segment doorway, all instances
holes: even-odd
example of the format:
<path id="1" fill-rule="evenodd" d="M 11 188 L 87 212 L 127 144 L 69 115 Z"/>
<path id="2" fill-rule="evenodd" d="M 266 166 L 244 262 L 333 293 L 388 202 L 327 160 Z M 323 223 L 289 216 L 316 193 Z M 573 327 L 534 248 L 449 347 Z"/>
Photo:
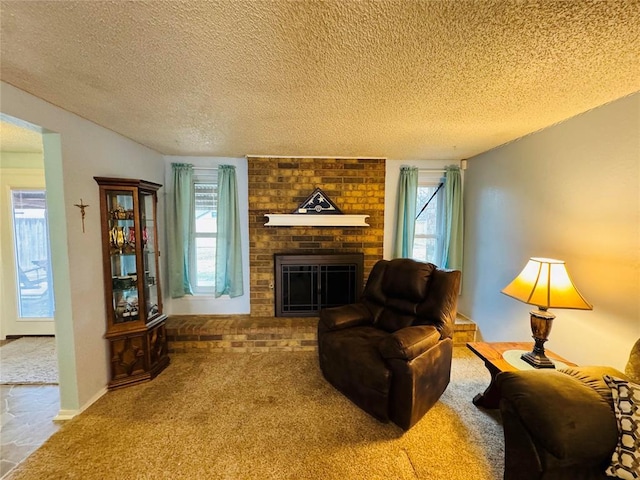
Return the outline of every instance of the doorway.
<path id="1" fill-rule="evenodd" d="M 2 136 L 0 143 L 0 256 L 3 260 L 3 267 L 0 279 L 0 301 L 4 307 L 0 310 L 0 341 L 9 337 L 17 340 L 9 346 L 2 346 L 3 366 L 2 384 L 41 383 L 38 365 L 46 365 L 46 383 L 57 383 L 58 370 L 55 358 L 55 332 L 53 282 L 51 265 L 44 157 L 43 135 L 38 128 L 3 115 L 0 121 Z M 37 348 L 42 342 L 47 348 Z"/>
<path id="2" fill-rule="evenodd" d="M 2 133 L 0 141 L 0 256 L 3 266 L 0 276 L 0 346 L 3 367 L 1 373 L 0 397 L 7 408 L 8 419 L 3 437 L 0 474 L 3 476 L 44 442 L 60 427 L 52 421 L 60 409 L 59 369 L 55 344 L 55 315 L 46 195 L 43 136 L 39 128 L 3 114 L 0 118 Z M 4 340 L 9 335 L 12 340 Z"/>
<path id="3" fill-rule="evenodd" d="M 55 335 L 53 290 L 50 258 L 49 229 L 47 221 L 47 212 L 42 134 L 2 120 L 2 140 L 0 146 L 0 168 L 1 174 L 0 187 L 2 193 L 0 219 L 0 256 L 4 260 L 1 280 L 3 287 L 1 292 L 3 308 L 0 314 L 0 340 L 9 336 L 32 335 Z"/>

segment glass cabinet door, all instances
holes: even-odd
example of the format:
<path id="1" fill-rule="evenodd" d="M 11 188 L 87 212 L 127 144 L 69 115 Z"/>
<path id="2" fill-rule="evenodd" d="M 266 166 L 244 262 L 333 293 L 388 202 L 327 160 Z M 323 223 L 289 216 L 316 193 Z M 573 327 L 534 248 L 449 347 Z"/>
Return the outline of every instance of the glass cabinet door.
<path id="1" fill-rule="evenodd" d="M 139 295 L 138 290 L 136 252 L 136 230 L 134 208 L 134 197 L 131 191 L 113 191 L 106 192 L 109 208 L 108 233 L 113 299 L 113 324 L 119 324 L 129 322 L 138 321 L 140 317 L 138 301 Z"/>
<path id="2" fill-rule="evenodd" d="M 157 246 L 156 238 L 155 215 L 155 196 L 149 193 L 141 192 L 140 201 L 140 215 L 142 230 L 142 239 L 143 245 L 142 256 L 144 272 L 143 286 L 145 293 L 145 318 L 149 321 L 160 313 L 159 303 L 158 280 L 158 269 L 156 252 Z"/>

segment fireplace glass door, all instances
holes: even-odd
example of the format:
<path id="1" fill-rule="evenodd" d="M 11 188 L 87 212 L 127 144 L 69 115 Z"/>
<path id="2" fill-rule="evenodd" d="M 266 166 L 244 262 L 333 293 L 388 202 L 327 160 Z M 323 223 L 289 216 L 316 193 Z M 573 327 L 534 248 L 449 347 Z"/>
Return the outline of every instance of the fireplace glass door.
<path id="1" fill-rule="evenodd" d="M 283 265 L 281 270 L 282 286 L 282 314 L 289 314 L 294 313 L 301 314 L 318 311 L 320 307 L 318 273 L 319 269 L 317 265 Z"/>
<path id="2" fill-rule="evenodd" d="M 321 309 L 343 305 L 356 302 L 362 290 L 362 282 L 363 256 L 359 254 L 313 255 L 292 255 L 276 254 L 275 259 L 275 294 L 276 316 L 317 316 Z"/>

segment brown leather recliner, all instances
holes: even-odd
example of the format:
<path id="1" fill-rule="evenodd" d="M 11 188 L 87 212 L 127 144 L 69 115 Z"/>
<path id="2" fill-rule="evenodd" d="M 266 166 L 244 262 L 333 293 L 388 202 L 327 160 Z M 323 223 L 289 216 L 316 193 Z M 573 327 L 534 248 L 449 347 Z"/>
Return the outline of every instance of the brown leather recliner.
<path id="1" fill-rule="evenodd" d="M 452 338 L 456 314 L 461 272 L 438 269 L 435 265 L 407 259 L 377 261 L 371 272 L 359 303 L 321 310 L 318 328 L 319 363 L 325 378 L 359 407 L 384 423 L 390 420 L 406 431 L 416 424 L 440 397 L 449 384 L 453 344 Z"/>
<path id="2" fill-rule="evenodd" d="M 504 480 L 604 480 L 612 478 L 605 473 L 618 441 L 618 431 L 611 390 L 603 378 L 604 374 L 640 384 L 640 338 L 632 348 L 625 372 L 606 366 L 588 366 L 568 367 L 558 371 L 547 369 L 499 373 L 497 383 L 501 395 L 500 408 L 504 428 L 505 446 L 505 463 Z"/>

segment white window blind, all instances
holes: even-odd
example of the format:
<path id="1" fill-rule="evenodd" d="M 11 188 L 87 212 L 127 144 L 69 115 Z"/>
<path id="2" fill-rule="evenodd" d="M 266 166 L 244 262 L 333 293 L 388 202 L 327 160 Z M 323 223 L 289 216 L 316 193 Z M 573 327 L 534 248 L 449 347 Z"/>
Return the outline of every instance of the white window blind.
<path id="1" fill-rule="evenodd" d="M 433 263 L 437 265 L 440 261 L 442 254 L 444 207 L 444 188 L 438 189 L 439 185 L 444 182 L 444 172 L 438 171 L 420 170 L 418 176 L 418 189 L 416 213 L 419 214 L 416 220 L 414 238 L 413 259 Z M 422 210 L 429 199 L 431 199 L 427 207 Z"/>
<path id="2" fill-rule="evenodd" d="M 215 285 L 215 268 L 217 225 L 217 168 L 194 168 L 193 182 L 194 200 L 194 206 L 193 251 L 191 271 L 191 284 L 195 294 L 213 294 Z"/>

